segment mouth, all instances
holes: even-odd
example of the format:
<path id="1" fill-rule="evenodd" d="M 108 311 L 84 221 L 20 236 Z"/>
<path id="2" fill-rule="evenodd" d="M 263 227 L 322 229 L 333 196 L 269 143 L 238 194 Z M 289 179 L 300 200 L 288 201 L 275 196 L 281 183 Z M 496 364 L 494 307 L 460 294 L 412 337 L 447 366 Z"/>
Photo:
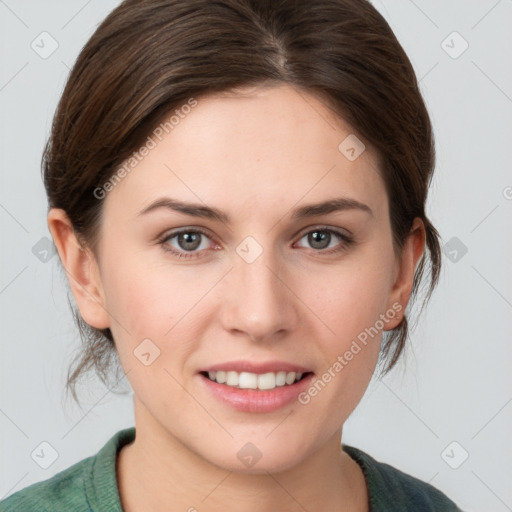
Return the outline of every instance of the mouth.
<path id="1" fill-rule="evenodd" d="M 309 367 L 283 360 L 259 361 L 246 359 L 227 361 L 201 368 L 197 374 L 200 385 L 206 394 L 225 406 L 246 413 L 270 413 L 298 403 L 298 396 L 309 387 L 314 379 L 314 373 Z"/>
<path id="2" fill-rule="evenodd" d="M 244 371 L 240 372 L 229 370 L 219 370 L 215 371 L 201 371 L 200 374 L 213 382 L 237 389 L 243 389 L 263 391 L 270 391 L 279 388 L 292 386 L 297 383 L 313 375 L 313 372 L 308 371 L 304 372 L 286 371 L 282 371 L 261 373 L 256 373 Z"/>

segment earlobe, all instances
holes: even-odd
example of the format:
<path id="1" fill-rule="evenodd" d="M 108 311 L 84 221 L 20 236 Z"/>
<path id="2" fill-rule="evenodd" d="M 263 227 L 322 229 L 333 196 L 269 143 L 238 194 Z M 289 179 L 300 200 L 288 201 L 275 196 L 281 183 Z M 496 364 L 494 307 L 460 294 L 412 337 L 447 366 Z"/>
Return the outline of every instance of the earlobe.
<path id="1" fill-rule="evenodd" d="M 389 296 L 388 305 L 388 309 L 392 309 L 397 310 L 398 304 L 401 306 L 399 312 L 386 326 L 386 330 L 391 330 L 397 327 L 401 322 L 412 291 L 413 282 L 416 269 L 425 248 L 426 235 L 423 221 L 419 218 L 415 218 L 410 232 L 404 243 L 401 254 L 401 259 L 397 263 L 397 270 L 395 279 Z"/>
<path id="2" fill-rule="evenodd" d="M 109 316 L 106 310 L 101 279 L 96 259 L 90 249 L 82 246 L 76 236 L 72 223 L 64 210 L 55 208 L 51 208 L 48 214 L 48 226 L 58 251 L 61 262 L 66 272 L 69 281 L 70 287 L 83 320 L 88 324 L 98 329 L 103 329 L 110 326 Z"/>

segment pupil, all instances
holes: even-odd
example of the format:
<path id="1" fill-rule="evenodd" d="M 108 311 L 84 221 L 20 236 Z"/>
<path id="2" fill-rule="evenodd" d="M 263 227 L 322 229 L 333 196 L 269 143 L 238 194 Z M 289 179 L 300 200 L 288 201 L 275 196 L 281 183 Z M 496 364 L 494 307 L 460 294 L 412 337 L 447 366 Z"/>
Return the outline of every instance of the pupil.
<path id="1" fill-rule="evenodd" d="M 308 234 L 308 241 L 313 248 L 321 249 L 325 248 L 329 246 L 331 236 L 329 232 L 323 231 L 316 231 Z"/>
<path id="2" fill-rule="evenodd" d="M 196 233 L 180 233 L 178 236 L 178 242 L 181 248 L 185 250 L 193 250 L 197 248 L 200 244 L 200 234 Z"/>

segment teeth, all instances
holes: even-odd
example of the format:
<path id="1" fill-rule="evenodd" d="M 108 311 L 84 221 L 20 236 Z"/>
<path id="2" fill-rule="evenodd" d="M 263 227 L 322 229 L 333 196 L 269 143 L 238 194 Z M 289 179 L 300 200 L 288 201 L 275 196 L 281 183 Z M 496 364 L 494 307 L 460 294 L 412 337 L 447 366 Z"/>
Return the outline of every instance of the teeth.
<path id="1" fill-rule="evenodd" d="M 297 372 L 287 372 L 283 371 L 258 374 L 248 372 L 224 371 L 211 371 L 207 373 L 210 380 L 233 387 L 237 387 L 241 389 L 250 389 L 269 390 L 286 385 L 290 385 L 302 378 L 303 373 Z"/>
<path id="2" fill-rule="evenodd" d="M 276 378 L 275 380 L 276 386 L 284 386 L 286 383 L 286 372 L 282 371 L 276 374 Z"/>
<path id="3" fill-rule="evenodd" d="M 236 372 L 232 371 L 228 371 L 226 375 L 226 384 L 230 386 L 238 386 L 239 380 L 238 375 Z"/>
<path id="4" fill-rule="evenodd" d="M 259 379 L 258 375 L 251 373 L 243 372 L 238 375 L 238 387 L 242 389 L 257 389 L 259 384 Z"/>

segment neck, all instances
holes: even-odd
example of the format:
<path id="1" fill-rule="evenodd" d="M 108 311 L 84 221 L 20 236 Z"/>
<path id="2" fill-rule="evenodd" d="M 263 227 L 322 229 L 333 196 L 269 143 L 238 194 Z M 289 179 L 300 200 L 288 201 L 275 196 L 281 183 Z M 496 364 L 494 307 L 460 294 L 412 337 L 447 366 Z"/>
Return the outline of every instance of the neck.
<path id="1" fill-rule="evenodd" d="M 239 473 L 227 470 L 213 464 L 192 451 L 160 426 L 143 422 L 136 427 L 136 439 L 120 451 L 117 463 L 117 476 L 119 492 L 124 511 L 149 510 L 157 512 L 175 510 L 198 512 L 206 509 L 212 512 L 228 511 L 236 501 L 237 512 L 265 512 L 277 510 L 286 510 L 290 512 L 301 512 L 305 510 L 351 512 L 368 512 L 368 497 L 363 473 L 357 463 L 341 450 L 341 429 L 318 450 L 304 459 L 297 465 L 289 469 L 275 473 Z"/>

